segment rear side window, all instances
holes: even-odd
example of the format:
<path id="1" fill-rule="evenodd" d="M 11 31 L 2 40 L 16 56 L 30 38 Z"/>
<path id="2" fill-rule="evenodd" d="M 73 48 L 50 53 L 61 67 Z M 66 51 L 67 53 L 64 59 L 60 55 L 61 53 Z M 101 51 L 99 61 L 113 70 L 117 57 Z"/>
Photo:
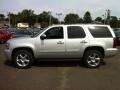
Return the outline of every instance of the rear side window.
<path id="1" fill-rule="evenodd" d="M 72 39 L 73 38 L 84 38 L 85 37 L 85 33 L 82 27 L 78 26 L 68 26 L 67 29 L 68 34 L 68 38 Z"/>
<path id="2" fill-rule="evenodd" d="M 109 27 L 101 26 L 92 26 L 88 27 L 88 28 L 93 37 L 100 38 L 107 38 L 112 37 L 112 35 L 108 28 Z"/>

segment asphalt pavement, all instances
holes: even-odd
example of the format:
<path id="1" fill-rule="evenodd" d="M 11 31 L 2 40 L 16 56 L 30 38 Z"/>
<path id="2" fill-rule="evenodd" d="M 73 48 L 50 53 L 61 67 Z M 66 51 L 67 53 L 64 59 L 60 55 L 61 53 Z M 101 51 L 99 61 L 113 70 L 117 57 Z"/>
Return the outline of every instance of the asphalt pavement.
<path id="1" fill-rule="evenodd" d="M 19 69 L 15 68 L 13 64 L 8 62 L 6 59 L 3 51 L 5 47 L 5 45 L 0 45 L 0 90 L 120 90 L 120 48 L 117 55 L 113 57 L 105 58 L 104 60 L 105 62 L 98 68 L 94 69 L 90 69 L 85 67 L 77 61 L 77 62 L 70 61 L 70 62 L 47 62 L 38 62 L 34 64 L 32 68 L 26 69 Z"/>

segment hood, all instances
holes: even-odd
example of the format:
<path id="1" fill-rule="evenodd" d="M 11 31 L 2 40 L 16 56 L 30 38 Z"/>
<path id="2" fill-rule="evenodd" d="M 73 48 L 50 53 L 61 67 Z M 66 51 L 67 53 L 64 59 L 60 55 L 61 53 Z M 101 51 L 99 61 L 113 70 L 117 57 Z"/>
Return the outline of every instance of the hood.
<path id="1" fill-rule="evenodd" d="M 20 37 L 16 38 L 13 38 L 7 41 L 10 42 L 17 42 L 15 43 L 22 42 L 26 42 L 32 40 L 34 38 L 28 37 Z"/>
<path id="2" fill-rule="evenodd" d="M 26 35 L 16 34 L 18 35 L 13 35 L 13 38 L 24 37 L 32 37 L 30 35 Z"/>

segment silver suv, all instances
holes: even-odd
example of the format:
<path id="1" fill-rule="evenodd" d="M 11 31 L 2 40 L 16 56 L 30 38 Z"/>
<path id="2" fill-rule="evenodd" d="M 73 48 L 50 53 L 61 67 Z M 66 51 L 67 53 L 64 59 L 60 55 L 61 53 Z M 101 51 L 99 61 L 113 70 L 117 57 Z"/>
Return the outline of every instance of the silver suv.
<path id="1" fill-rule="evenodd" d="M 59 60 L 65 60 L 72 59 L 77 60 L 79 59 L 83 61 L 87 67 L 92 68 L 94 68 L 99 67 L 104 57 L 107 56 L 115 55 L 117 52 L 116 43 L 116 39 L 114 33 L 110 27 L 111 26 L 105 25 L 92 25 L 78 24 L 74 25 L 70 24 L 72 25 L 57 25 L 51 26 L 46 29 L 42 31 L 38 34 L 30 37 L 24 37 L 12 39 L 7 42 L 6 46 L 5 53 L 9 60 L 13 61 L 15 65 L 19 68 L 26 68 L 31 67 L 35 59 L 36 60 L 46 60 L 44 59 L 51 60 L 58 60 L 54 58 L 59 58 Z"/>

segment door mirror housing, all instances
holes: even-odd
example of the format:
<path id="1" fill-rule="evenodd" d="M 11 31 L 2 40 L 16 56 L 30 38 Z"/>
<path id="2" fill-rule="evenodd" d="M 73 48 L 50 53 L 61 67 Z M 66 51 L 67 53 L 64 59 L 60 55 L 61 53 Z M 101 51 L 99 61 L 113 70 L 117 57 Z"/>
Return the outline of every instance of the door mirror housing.
<path id="1" fill-rule="evenodd" d="M 43 33 L 40 37 L 41 41 L 42 40 L 46 39 L 46 35 L 44 34 Z"/>

